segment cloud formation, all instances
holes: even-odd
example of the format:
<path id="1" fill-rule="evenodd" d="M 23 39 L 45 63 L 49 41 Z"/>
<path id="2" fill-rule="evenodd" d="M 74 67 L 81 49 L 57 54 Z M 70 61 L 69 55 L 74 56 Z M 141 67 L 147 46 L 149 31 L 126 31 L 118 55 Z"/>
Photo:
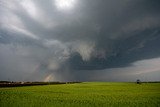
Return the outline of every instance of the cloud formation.
<path id="1" fill-rule="evenodd" d="M 150 69 L 148 71 L 144 64 L 140 70 L 138 65 L 132 66 L 142 60 L 142 61 L 149 62 L 153 59 L 153 63 L 157 63 L 157 61 L 160 56 L 160 21 L 159 6 L 160 2 L 157 0 L 152 1 L 148 0 L 126 0 L 122 1 L 114 0 L 101 1 L 93 0 L 50 0 L 46 1 L 42 0 L 17 0 L 13 1 L 7 0 L 0 0 L 0 78 L 1 80 L 5 80 L 9 79 L 14 80 L 22 80 L 26 81 L 35 80 L 53 80 L 57 81 L 90 80 L 114 80 L 116 73 L 112 71 L 120 68 L 119 74 L 123 76 L 132 70 L 132 75 L 136 72 L 141 74 L 152 71 L 154 69 Z M 121 78 L 116 80 L 126 81 L 131 80 L 130 78 L 122 79 Z M 94 79 L 94 74 L 98 75 L 100 76 Z M 128 67 L 130 68 L 125 72 L 122 71 Z M 110 76 L 105 75 L 107 79 L 103 76 L 104 72 Z M 152 76 L 150 80 L 154 80 L 154 76 Z M 134 75 L 132 80 L 137 78 Z M 155 69 L 159 69 L 156 65 Z"/>

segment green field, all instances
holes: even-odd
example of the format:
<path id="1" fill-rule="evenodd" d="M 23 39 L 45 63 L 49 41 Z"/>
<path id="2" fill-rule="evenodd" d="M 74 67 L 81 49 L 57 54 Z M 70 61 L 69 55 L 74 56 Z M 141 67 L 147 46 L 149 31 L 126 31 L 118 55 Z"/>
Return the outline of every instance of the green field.
<path id="1" fill-rule="evenodd" d="M 53 107 L 115 107 L 119 106 L 124 107 L 160 107 L 160 83 L 144 83 L 140 85 L 133 83 L 123 83 L 101 82 L 83 82 L 85 83 L 66 84 L 56 85 L 34 86 L 17 87 L 9 88 L 0 88 L 0 107 Z"/>

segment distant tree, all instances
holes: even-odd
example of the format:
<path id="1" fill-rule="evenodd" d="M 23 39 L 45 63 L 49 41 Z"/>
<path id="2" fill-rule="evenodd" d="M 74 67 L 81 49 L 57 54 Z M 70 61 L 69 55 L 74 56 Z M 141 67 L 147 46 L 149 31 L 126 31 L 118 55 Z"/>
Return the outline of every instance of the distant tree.
<path id="1" fill-rule="evenodd" d="M 136 82 L 137 84 L 141 84 L 141 82 L 138 78 Z"/>

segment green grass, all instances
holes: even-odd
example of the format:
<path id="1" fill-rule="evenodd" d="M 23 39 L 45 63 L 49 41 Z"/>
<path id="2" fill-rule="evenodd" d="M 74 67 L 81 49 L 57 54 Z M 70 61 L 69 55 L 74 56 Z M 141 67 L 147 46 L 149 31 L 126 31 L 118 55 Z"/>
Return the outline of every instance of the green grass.
<path id="1" fill-rule="evenodd" d="M 0 88 L 0 107 L 115 107 L 119 106 L 124 107 L 156 107 L 160 106 L 160 83 L 144 83 L 140 85 L 133 83 L 126 83 L 94 82 L 85 82 L 83 83 L 69 84 L 57 85 L 35 86 L 18 87 L 8 88 Z"/>

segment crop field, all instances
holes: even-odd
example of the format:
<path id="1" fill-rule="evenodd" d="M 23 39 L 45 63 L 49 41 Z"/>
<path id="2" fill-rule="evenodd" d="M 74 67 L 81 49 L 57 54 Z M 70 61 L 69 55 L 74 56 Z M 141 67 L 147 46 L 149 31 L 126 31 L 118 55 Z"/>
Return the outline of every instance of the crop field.
<path id="1" fill-rule="evenodd" d="M 160 83 L 141 83 L 143 84 L 128 83 L 98 82 L 82 82 L 84 83 L 66 84 L 52 85 L 34 86 L 14 87 L 4 88 L 0 87 L 0 107 L 119 107 L 117 106 L 124 107 L 160 107 Z"/>

